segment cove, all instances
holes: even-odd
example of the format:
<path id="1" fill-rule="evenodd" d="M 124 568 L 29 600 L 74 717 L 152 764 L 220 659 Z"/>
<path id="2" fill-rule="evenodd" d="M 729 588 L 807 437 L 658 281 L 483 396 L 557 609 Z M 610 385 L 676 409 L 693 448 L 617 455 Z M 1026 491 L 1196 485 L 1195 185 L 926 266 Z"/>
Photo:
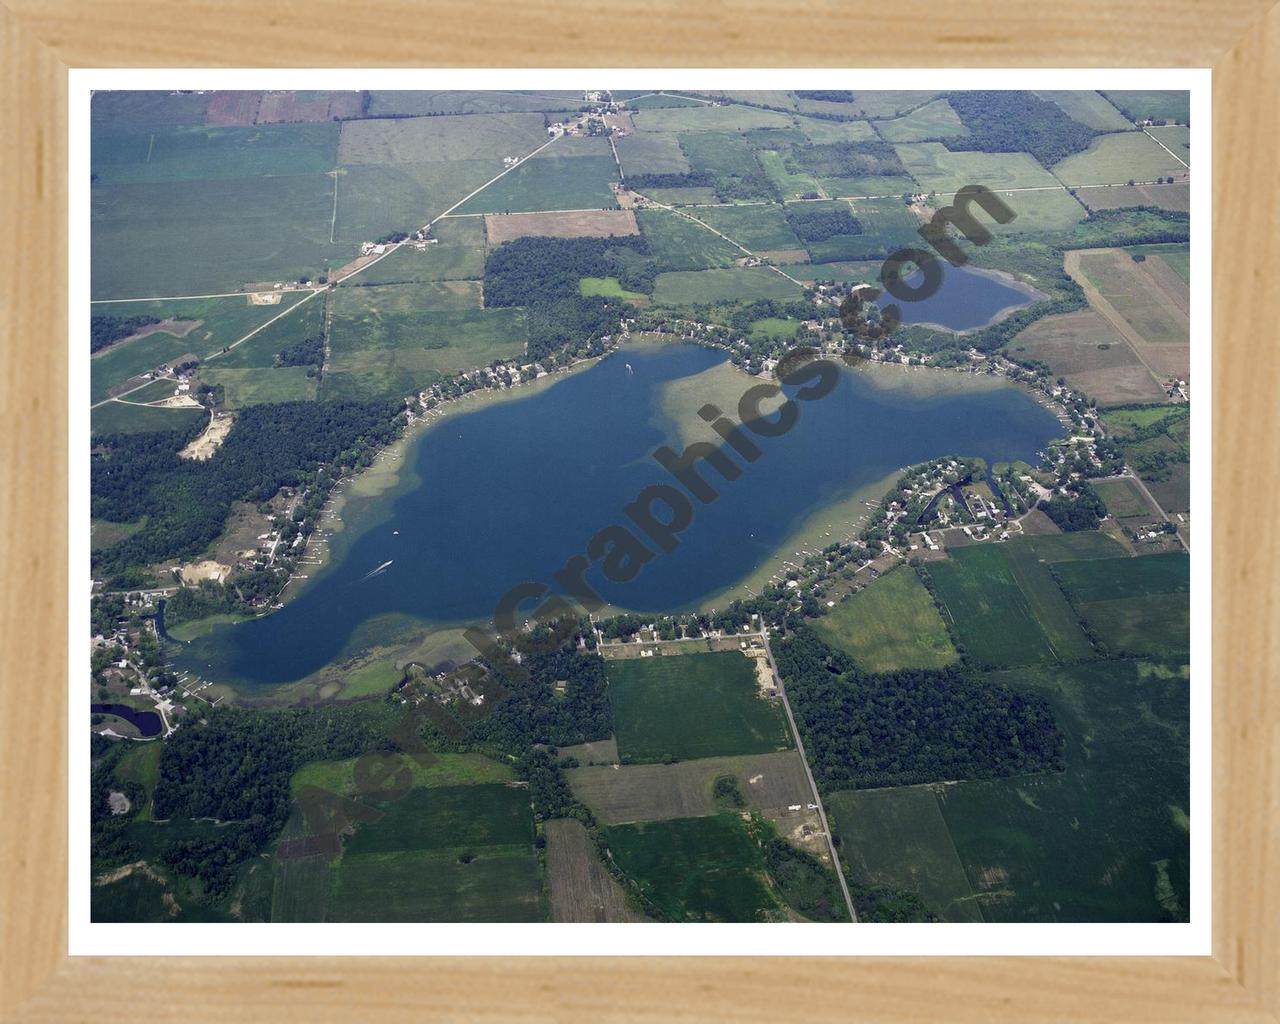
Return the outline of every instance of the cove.
<path id="1" fill-rule="evenodd" d="M 901 312 L 902 323 L 910 325 L 930 325 L 959 333 L 984 327 L 1019 309 L 1024 308 L 1043 296 L 1033 288 L 1011 277 L 983 269 L 968 267 L 957 267 L 939 261 L 943 276 L 938 290 L 932 295 L 918 301 L 899 301 L 886 294 L 879 299 L 877 304 L 882 307 L 896 302 Z M 919 287 L 925 277 L 919 269 L 904 279 L 909 288 Z"/>
<path id="2" fill-rule="evenodd" d="M 261 618 L 217 627 L 179 650 L 174 660 L 183 669 L 260 697 L 377 641 L 380 621 L 442 625 L 490 621 L 497 601 L 509 588 L 526 581 L 546 581 L 601 528 L 626 522 L 622 510 L 645 486 L 675 482 L 651 455 L 663 443 L 681 450 L 678 425 L 662 412 L 666 389 L 727 360 L 720 350 L 674 344 L 626 348 L 541 390 L 448 415 L 407 445 L 400 481 L 384 494 L 343 508 L 344 530 L 332 537 L 330 562 L 285 607 Z M 779 438 L 757 438 L 763 455 L 730 483 L 705 466 L 701 474 L 721 495 L 711 504 L 694 503 L 695 517 L 671 554 L 660 554 L 629 583 L 611 583 L 595 568 L 585 576 L 590 585 L 617 607 L 645 611 L 685 611 L 742 580 L 812 514 L 908 465 L 946 454 L 1029 461 L 1062 429 L 1056 418 L 1023 391 L 1000 380 L 886 367 L 842 369 L 834 391 L 819 401 L 801 402 L 797 426 Z M 694 389 L 686 403 L 690 420 L 703 401 Z M 742 374 L 742 391 L 759 382 Z"/>

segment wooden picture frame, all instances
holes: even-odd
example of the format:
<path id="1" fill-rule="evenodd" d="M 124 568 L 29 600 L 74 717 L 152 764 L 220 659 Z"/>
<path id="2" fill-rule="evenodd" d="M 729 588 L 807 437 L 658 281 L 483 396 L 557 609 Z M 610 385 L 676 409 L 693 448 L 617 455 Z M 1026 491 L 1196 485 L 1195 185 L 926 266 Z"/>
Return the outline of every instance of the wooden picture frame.
<path id="1" fill-rule="evenodd" d="M 0 1014 L 4 1020 L 155 1020 L 340 1019 L 591 1020 L 826 1019 L 1280 1021 L 1280 698 L 1271 687 L 1280 670 L 1275 533 L 1262 516 L 1243 518 L 1231 510 L 1264 506 L 1276 490 L 1280 357 L 1274 345 L 1280 292 L 1267 276 L 1280 251 L 1271 199 L 1280 155 L 1280 8 L 1255 0 L 1168 0 L 1157 6 L 1081 2 L 1037 7 L 913 2 L 892 12 L 827 0 L 784 10 L 656 2 L 631 15 L 574 0 L 535 10 L 484 2 L 416 7 L 384 0 L 355 7 L 328 2 L 265 7 L 239 0 L 198 8 L 167 0 L 100 5 L 74 0 L 9 0 L 0 10 L 4 122 L 3 222 L 11 257 L 0 287 L 0 561 L 4 574 L 2 669 L 7 722 L 1 735 Z M 1214 535 L 1213 956 L 1191 958 L 529 959 L 140 958 L 72 958 L 67 955 L 67 604 L 81 574 L 68 572 L 67 541 L 67 71 L 74 66 L 324 66 L 1121 66 L 1213 67 L 1215 531 Z"/>

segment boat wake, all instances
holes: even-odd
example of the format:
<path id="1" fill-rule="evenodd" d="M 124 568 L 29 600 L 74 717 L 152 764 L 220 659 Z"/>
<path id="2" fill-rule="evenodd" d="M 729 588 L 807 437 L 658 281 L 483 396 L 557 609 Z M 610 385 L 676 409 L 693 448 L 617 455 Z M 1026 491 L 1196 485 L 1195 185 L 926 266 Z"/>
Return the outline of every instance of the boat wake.
<path id="1" fill-rule="evenodd" d="M 381 574 L 389 567 L 393 564 L 393 560 L 388 560 L 369 572 L 363 577 L 361 578 L 360 582 L 366 581 Z"/>

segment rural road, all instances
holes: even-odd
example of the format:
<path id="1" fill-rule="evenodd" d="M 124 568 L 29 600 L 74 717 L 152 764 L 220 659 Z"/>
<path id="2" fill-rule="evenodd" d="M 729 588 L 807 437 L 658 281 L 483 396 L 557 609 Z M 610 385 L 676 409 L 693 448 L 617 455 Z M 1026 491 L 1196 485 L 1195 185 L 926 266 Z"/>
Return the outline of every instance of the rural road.
<path id="1" fill-rule="evenodd" d="M 826 835 L 834 867 L 851 921 L 857 923 L 858 919 L 844 875 L 834 840 L 816 784 L 804 748 L 802 739 L 794 719 L 783 681 L 774 660 L 767 632 L 762 631 L 759 635 L 763 641 L 770 668 L 775 680 L 788 722 L 795 739 L 796 745 L 809 782 L 822 827 Z"/>

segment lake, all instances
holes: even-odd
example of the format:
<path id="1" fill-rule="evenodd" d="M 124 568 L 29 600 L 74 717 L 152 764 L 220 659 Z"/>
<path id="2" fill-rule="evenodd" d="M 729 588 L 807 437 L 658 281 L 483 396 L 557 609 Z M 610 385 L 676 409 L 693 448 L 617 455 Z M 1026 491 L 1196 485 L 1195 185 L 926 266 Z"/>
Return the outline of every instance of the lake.
<path id="1" fill-rule="evenodd" d="M 1024 308 L 1043 297 L 1037 290 L 1009 276 L 980 268 L 956 267 L 939 260 L 943 273 L 941 285 L 933 295 L 919 301 L 899 301 L 886 294 L 877 303 L 880 307 L 896 302 L 901 312 L 902 322 L 906 324 L 930 325 L 956 332 L 963 332 L 984 327 L 1019 309 Z M 923 273 L 918 270 L 904 280 L 909 287 L 918 287 L 923 280 Z"/>
<path id="2" fill-rule="evenodd" d="M 490 620 L 499 596 L 522 581 L 545 581 L 606 525 L 626 522 L 622 509 L 648 484 L 675 482 L 651 457 L 655 448 L 680 436 L 664 398 L 695 375 L 713 370 L 736 386 L 721 351 L 679 344 L 630 347 L 553 383 L 448 415 L 408 443 L 399 482 L 376 498 L 348 499 L 341 513 L 346 528 L 332 536 L 330 561 L 281 610 L 249 622 L 218 626 L 181 649 L 176 664 L 199 675 L 264 697 L 271 686 L 303 678 L 339 657 L 387 639 L 380 622 L 449 624 Z M 886 478 L 902 467 L 946 454 L 1036 462 L 1036 453 L 1062 431 L 1056 418 L 1027 394 L 1006 382 L 936 371 L 871 367 L 842 371 L 834 391 L 818 401 L 798 402 L 799 422 L 781 438 L 755 438 L 764 454 L 730 483 L 706 467 L 701 474 L 721 493 L 718 501 L 697 508 L 674 553 L 660 554 L 629 583 L 611 583 L 594 569 L 586 579 L 615 606 L 643 611 L 685 611 L 741 582 L 816 512 Z M 683 403 L 690 421 L 703 401 L 724 399 L 700 395 L 695 386 Z M 760 382 L 741 374 L 741 392 Z"/>
<path id="3" fill-rule="evenodd" d="M 140 710 L 127 705 L 102 703 L 92 704 L 90 710 L 92 714 L 112 715 L 123 719 L 136 727 L 142 737 L 147 738 L 159 735 L 162 729 L 162 721 L 158 713 L 150 710 Z"/>

